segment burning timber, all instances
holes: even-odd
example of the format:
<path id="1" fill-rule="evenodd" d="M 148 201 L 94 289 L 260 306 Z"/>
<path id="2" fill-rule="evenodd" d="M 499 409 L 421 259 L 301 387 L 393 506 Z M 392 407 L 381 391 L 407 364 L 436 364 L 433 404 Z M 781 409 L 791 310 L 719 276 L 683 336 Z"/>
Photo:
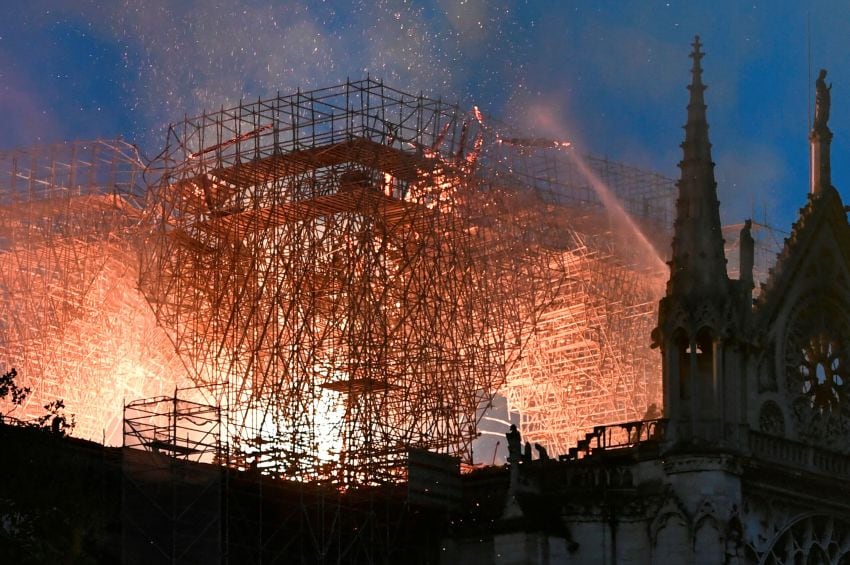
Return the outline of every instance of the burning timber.
<path id="1" fill-rule="evenodd" d="M 487 410 L 501 394 L 521 417 L 524 437 L 561 454 L 592 426 L 641 419 L 652 405 L 660 406 L 660 359 L 646 345 L 666 277 L 654 248 L 665 248 L 675 190 L 670 179 L 605 160 L 577 156 L 567 142 L 521 137 L 473 112 L 367 80 L 243 105 L 172 124 L 163 153 L 149 162 L 124 142 L 75 143 L 0 154 L 0 300 L 9 314 L 0 323 L 2 363 L 15 367 L 35 391 L 20 417 L 33 416 L 46 401 L 61 396 L 78 420 L 78 435 L 130 445 L 297 479 L 344 484 L 384 483 L 404 479 L 408 451 L 418 449 L 453 455 L 471 464 Z M 596 190 L 587 170 L 612 193 L 618 212 Z M 641 249 L 632 230 L 662 235 Z M 618 221 L 625 212 L 635 225 Z"/>

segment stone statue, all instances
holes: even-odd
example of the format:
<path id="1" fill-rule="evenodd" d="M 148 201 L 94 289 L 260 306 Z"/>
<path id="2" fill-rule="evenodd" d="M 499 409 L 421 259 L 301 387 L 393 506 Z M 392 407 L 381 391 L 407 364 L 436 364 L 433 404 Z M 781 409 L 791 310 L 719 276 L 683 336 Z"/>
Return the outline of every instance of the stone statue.
<path id="1" fill-rule="evenodd" d="M 545 447 L 538 443 L 535 443 L 534 446 L 535 449 L 538 453 L 538 459 L 543 460 L 549 460 L 549 456 L 547 451 Z"/>
<path id="2" fill-rule="evenodd" d="M 518 463 L 522 458 L 522 449 L 521 436 L 516 426 L 512 424 L 510 427 L 510 431 L 505 434 L 507 439 L 509 455 L 508 458 L 508 462 L 513 463 Z"/>
<path id="3" fill-rule="evenodd" d="M 822 68 L 816 81 L 815 117 L 813 127 L 814 130 L 826 128 L 829 117 L 831 100 L 831 89 L 832 85 L 826 85 L 825 78 L 828 72 Z"/>

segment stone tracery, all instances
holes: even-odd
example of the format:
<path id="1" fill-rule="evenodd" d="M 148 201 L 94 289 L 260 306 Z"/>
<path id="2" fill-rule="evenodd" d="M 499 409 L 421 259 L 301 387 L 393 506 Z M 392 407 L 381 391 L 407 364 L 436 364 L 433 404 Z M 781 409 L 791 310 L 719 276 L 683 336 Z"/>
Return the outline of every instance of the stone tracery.
<path id="1" fill-rule="evenodd" d="M 761 563 L 768 565 L 792 563 L 834 565 L 844 565 L 850 563 L 850 528 L 846 522 L 827 515 L 811 515 L 799 519 L 778 535 L 775 539 L 770 549 L 762 558 Z"/>
<path id="2" fill-rule="evenodd" d="M 791 412 L 801 438 L 828 445 L 835 445 L 846 438 L 850 429 L 850 408 L 847 397 L 846 370 L 850 338 L 843 304 L 826 294 L 822 294 L 802 300 L 791 316 L 785 342 L 786 388 L 791 404 Z"/>

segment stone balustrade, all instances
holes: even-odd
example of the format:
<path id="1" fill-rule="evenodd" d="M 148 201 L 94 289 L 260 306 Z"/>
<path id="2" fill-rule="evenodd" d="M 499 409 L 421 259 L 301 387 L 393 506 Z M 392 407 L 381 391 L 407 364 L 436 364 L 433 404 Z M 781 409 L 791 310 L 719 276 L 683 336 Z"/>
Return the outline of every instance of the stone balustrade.
<path id="1" fill-rule="evenodd" d="M 830 451 L 813 446 L 779 437 L 751 431 L 749 435 L 749 446 L 751 454 L 754 458 L 799 468 L 825 475 L 850 478 L 850 455 Z"/>

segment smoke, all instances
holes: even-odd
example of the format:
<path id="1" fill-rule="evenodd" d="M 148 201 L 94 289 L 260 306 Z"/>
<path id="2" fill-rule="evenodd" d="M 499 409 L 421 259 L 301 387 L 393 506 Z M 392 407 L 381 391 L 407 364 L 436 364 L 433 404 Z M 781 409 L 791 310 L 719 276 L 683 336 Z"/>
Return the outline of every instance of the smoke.
<path id="1" fill-rule="evenodd" d="M 835 156 L 847 142 L 841 126 L 850 123 L 850 105 L 838 103 L 850 80 L 850 59 L 844 57 L 846 38 L 842 24 L 850 9 L 824 0 L 805 6 L 766 7 L 757 3 L 620 2 L 615 5 L 550 5 L 519 0 L 407 2 L 400 0 L 262 3 L 254 0 L 212 1 L 124 0 L 120 2 L 33 0 L 18 7 L 20 13 L 0 24 L 0 107 L 6 124 L 0 146 L 56 141 L 62 138 L 129 136 L 151 153 L 161 149 L 165 124 L 189 115 L 300 88 L 307 90 L 369 75 L 403 90 L 478 105 L 487 113 L 515 123 L 532 114 L 524 105 L 549 107 L 587 151 L 674 176 L 686 103 L 690 41 L 700 32 L 707 54 L 704 63 L 712 136 L 718 158 L 739 153 L 734 144 L 763 145 L 787 167 L 763 180 L 746 176 L 746 168 L 733 163 L 723 182 L 757 192 L 756 200 L 781 203 L 777 221 L 789 223 L 802 199 L 808 176 L 806 150 L 808 91 L 812 88 L 807 75 L 807 25 L 810 21 L 812 65 L 829 68 L 836 102 L 833 114 Z M 834 160 L 836 184 L 850 171 L 842 160 Z M 72 63 L 74 76 L 60 68 Z"/>
<path id="2" fill-rule="evenodd" d="M 38 88 L 12 55 L 1 49 L 4 43 L 0 42 L 0 114 L 3 124 L 0 130 L 0 149 L 11 149 L 23 144 L 30 145 L 41 144 L 60 136 L 63 128 L 60 118 L 50 106 L 49 101 L 42 89 Z"/>
<path id="3" fill-rule="evenodd" d="M 663 278 L 667 271 L 664 260 L 638 225 L 625 210 L 617 198 L 604 182 L 599 178 L 576 152 L 570 151 L 569 156 L 581 174 L 596 193 L 608 216 L 615 236 L 619 239 L 618 249 L 631 249 L 633 257 L 646 269 L 653 275 Z"/>
<path id="4" fill-rule="evenodd" d="M 33 89 L 29 87 L 24 79 L 14 76 L 9 73 L 3 73 L 0 77 L 4 84 L 0 90 L 0 115 L 4 115 L 3 133 L 0 139 L 0 149 L 11 149 L 16 145 L 23 142 L 30 144 L 42 142 L 55 136 L 54 120 L 43 110 L 44 106 L 33 93 Z M 0 61 L 0 67 L 5 66 Z"/>
<path id="5" fill-rule="evenodd" d="M 620 249 L 632 249 L 633 257 L 645 269 L 660 276 L 666 275 L 667 269 L 663 259 L 635 221 L 629 215 L 616 196 L 605 183 L 584 161 L 581 156 L 583 141 L 573 132 L 580 131 L 577 127 L 568 125 L 569 117 L 563 113 L 563 107 L 557 103 L 558 97 L 545 98 L 541 96 L 532 96 L 522 94 L 514 96 L 515 101 L 525 98 L 521 106 L 526 111 L 518 116 L 518 121 L 539 137 L 562 141 L 569 141 L 574 149 L 568 150 L 567 154 L 584 180 L 597 195 L 607 214 L 613 233 L 620 241 Z"/>
<path id="6" fill-rule="evenodd" d="M 274 7 L 232 4 L 217 5 L 199 1 L 175 3 L 164 1 L 145 2 L 130 0 L 104 21 L 126 54 L 126 64 L 135 72 L 128 90 L 130 97 L 139 107 L 144 121 L 161 126 L 182 117 L 237 104 L 240 100 L 273 95 L 277 91 L 294 91 L 297 87 L 308 88 L 339 80 L 339 61 L 345 58 L 334 37 L 311 20 L 307 7 L 295 4 Z"/>
<path id="7" fill-rule="evenodd" d="M 176 3 L 165 0 L 127 0 L 123 4 L 105 8 L 88 3 L 75 17 L 90 22 L 101 32 L 108 33 L 119 47 L 128 75 L 122 90 L 127 104 L 139 111 L 139 123 L 133 128 L 143 134 L 153 129 L 159 137 L 164 124 L 204 111 L 233 106 L 241 100 L 271 97 L 277 92 L 290 93 L 297 89 L 308 90 L 370 75 L 410 91 L 423 90 L 431 94 L 453 88 L 451 41 L 435 30 L 425 11 L 403 2 L 364 3 L 337 7 L 326 3 L 291 2 L 269 6 L 248 2 L 218 4 L 199 0 Z"/>
<path id="8" fill-rule="evenodd" d="M 688 62 L 683 53 L 684 46 L 668 39 L 663 40 L 644 30 L 617 24 L 604 26 L 589 26 L 583 29 L 581 43 L 585 45 L 596 45 L 600 48 L 588 50 L 586 66 L 594 70 L 594 83 L 592 88 L 625 93 L 629 106 L 660 103 L 667 104 L 675 99 L 687 77 L 671 72 L 658 72 L 662 69 L 684 68 Z M 604 34 L 600 33 L 599 29 L 604 29 Z"/>
<path id="9" fill-rule="evenodd" d="M 35 0 L 23 25 L 46 29 L 59 25 L 75 27 L 109 44 L 102 48 L 118 53 L 118 60 L 94 71 L 105 76 L 118 77 L 114 103 L 128 110 L 131 123 L 122 125 L 125 133 L 134 132 L 149 150 L 160 146 L 164 126 L 183 117 L 237 104 L 241 100 L 252 100 L 295 91 L 313 89 L 371 75 L 405 91 L 472 102 L 483 91 L 499 106 L 514 89 L 523 87 L 528 38 L 526 22 L 521 17 L 523 2 L 511 1 L 488 3 L 479 1 L 415 4 L 400 0 L 383 0 L 376 2 L 290 2 L 267 5 L 252 1 L 230 2 L 135 0 L 104 4 L 91 0 L 79 2 L 70 7 L 47 0 Z M 56 49 L 59 42 L 39 48 L 46 53 Z M 35 84 L 23 91 L 31 94 L 39 87 Z M 38 74 L 38 68 L 29 68 L 29 73 Z"/>

